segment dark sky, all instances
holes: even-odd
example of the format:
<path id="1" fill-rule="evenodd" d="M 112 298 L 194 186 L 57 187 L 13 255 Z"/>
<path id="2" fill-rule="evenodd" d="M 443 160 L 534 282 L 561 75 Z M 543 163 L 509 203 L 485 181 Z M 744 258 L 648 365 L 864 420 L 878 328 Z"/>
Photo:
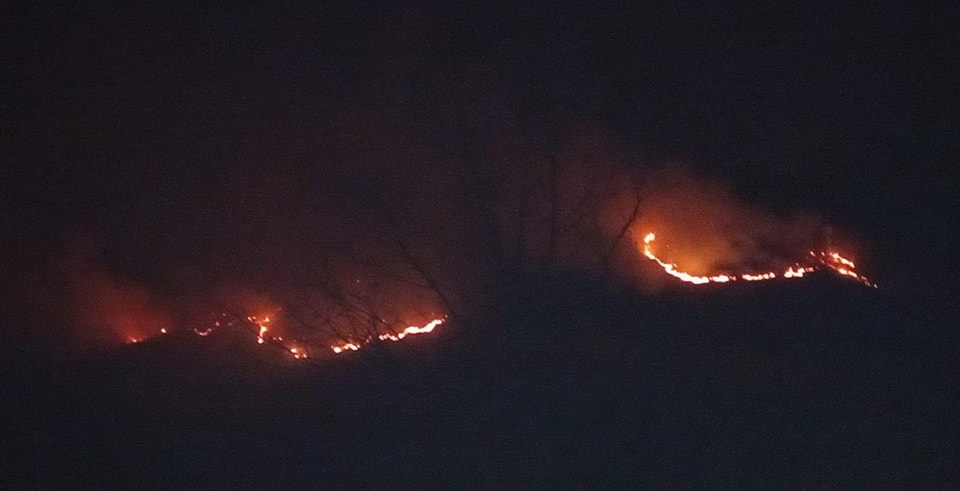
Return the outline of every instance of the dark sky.
<path id="1" fill-rule="evenodd" d="M 954 85 L 957 5 L 793 3 L 739 7 L 713 2 L 675 6 L 464 6 L 447 2 L 328 7 L 312 1 L 281 6 L 212 7 L 201 4 L 147 6 L 86 2 L 77 6 L 33 6 L 2 13 L 2 94 L 0 116 L 7 207 L 7 249 L 55 247 L 79 233 L 93 235 L 113 268 L 146 282 L 175 285 L 186 266 L 208 268 L 202 275 L 217 275 L 274 255 L 303 251 L 330 226 L 324 216 L 351 216 L 351 209 L 389 209 L 390 194 L 379 189 L 380 174 L 401 174 L 421 159 L 482 162 L 490 140 L 477 136 L 505 130 L 523 147 L 547 154 L 557 151 L 570 128 L 590 125 L 646 162 L 684 162 L 733 187 L 743 199 L 777 210 L 810 209 L 865 240 L 879 261 L 892 259 L 907 246 L 927 257 L 949 261 L 957 220 Z M 891 265 L 888 277 L 929 261 Z"/>

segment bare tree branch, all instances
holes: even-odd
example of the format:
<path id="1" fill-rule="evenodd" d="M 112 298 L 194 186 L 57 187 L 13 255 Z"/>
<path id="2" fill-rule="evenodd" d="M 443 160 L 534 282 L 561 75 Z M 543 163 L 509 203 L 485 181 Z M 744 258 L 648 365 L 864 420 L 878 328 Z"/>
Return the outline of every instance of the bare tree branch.
<path id="1" fill-rule="evenodd" d="M 618 231 L 603 257 L 603 264 L 602 277 L 605 278 L 609 275 L 609 267 L 610 259 L 621 241 L 639 216 L 641 205 L 641 197 L 640 186 L 635 180 L 631 179 L 634 195 L 634 206 L 628 218 L 623 224 Z"/>

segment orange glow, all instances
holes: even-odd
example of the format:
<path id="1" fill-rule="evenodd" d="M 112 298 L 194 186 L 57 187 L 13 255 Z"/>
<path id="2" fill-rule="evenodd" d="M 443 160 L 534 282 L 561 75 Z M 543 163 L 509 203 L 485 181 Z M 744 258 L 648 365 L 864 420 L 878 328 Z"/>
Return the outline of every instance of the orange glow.
<path id="1" fill-rule="evenodd" d="M 650 259 L 656 262 L 663 268 L 665 272 L 683 281 L 695 284 L 716 283 L 726 283 L 734 280 L 737 278 L 724 274 L 709 276 L 697 276 L 678 270 L 676 264 L 667 263 L 663 261 L 652 252 L 651 245 L 656 238 L 655 233 L 651 232 L 644 237 L 644 255 Z"/>
<path id="2" fill-rule="evenodd" d="M 303 359 L 308 358 L 308 352 L 304 349 L 295 346 L 288 349 L 288 351 L 292 354 L 295 359 Z"/>
<path id="3" fill-rule="evenodd" d="M 247 319 L 250 322 L 257 325 L 258 329 L 257 339 L 257 343 L 261 345 L 265 343 L 267 339 L 266 337 L 268 329 L 267 324 L 271 323 L 270 322 L 270 317 L 266 315 L 263 319 L 259 319 L 255 316 L 248 316 Z"/>
<path id="4" fill-rule="evenodd" d="M 294 340 L 285 341 L 282 336 L 271 335 L 271 330 L 268 326 L 271 322 L 271 318 L 266 316 L 262 318 L 255 316 L 248 316 L 238 321 L 250 323 L 257 328 L 256 341 L 259 345 L 271 345 L 279 348 L 288 353 L 295 359 L 301 360 L 310 358 L 309 348 L 301 342 Z M 375 338 L 371 336 L 361 341 L 346 341 L 336 344 L 330 345 L 330 349 L 336 354 L 359 350 L 371 342 L 396 342 L 412 335 L 428 334 L 434 332 L 438 326 L 446 321 L 446 317 L 441 317 L 432 320 L 421 326 L 409 326 L 399 332 L 379 335 Z M 205 327 L 197 327 L 192 330 L 197 336 L 206 337 L 223 326 L 237 326 L 236 321 L 227 320 L 223 321 L 216 321 Z M 129 336 L 127 340 L 128 344 L 134 344 L 146 341 L 146 337 Z M 166 328 L 162 328 L 159 333 L 164 334 L 168 332 Z M 227 314 L 222 314 L 225 318 Z"/>
<path id="5" fill-rule="evenodd" d="M 309 351 L 306 346 L 283 342 L 285 338 L 278 336 L 270 336 L 268 325 L 272 319 L 266 316 L 262 318 L 254 316 L 247 316 L 245 321 L 257 327 L 257 343 L 262 345 L 268 343 L 277 347 L 288 353 L 295 359 L 304 359 L 309 358 Z M 220 314 L 225 320 L 212 321 L 209 325 L 192 328 L 193 333 L 199 337 L 208 337 L 221 327 L 236 327 L 244 319 L 230 320 L 227 314 Z M 153 336 L 131 336 L 126 337 L 127 344 L 137 344 L 145 341 Z M 158 329 L 160 336 L 172 332 L 166 328 Z"/>
<path id="6" fill-rule="evenodd" d="M 705 276 L 697 276 L 680 270 L 676 264 L 666 262 L 659 258 L 653 251 L 652 245 L 656 239 L 656 233 L 650 232 L 643 237 L 643 253 L 646 257 L 655 262 L 668 274 L 682 281 L 694 284 L 719 283 L 726 283 L 738 280 L 751 281 L 762 281 L 775 279 L 779 277 L 790 279 L 803 277 L 807 274 L 823 268 L 829 269 L 843 276 L 854 279 L 867 286 L 875 288 L 878 286 L 865 277 L 855 272 L 855 263 L 851 260 L 834 251 L 816 253 L 811 250 L 810 255 L 816 264 L 811 266 L 802 266 L 798 263 L 791 266 L 780 274 L 772 271 L 759 273 L 744 273 L 737 275 L 724 273 Z"/>
<path id="7" fill-rule="evenodd" d="M 855 263 L 851 260 L 834 251 L 828 252 L 823 252 L 816 254 L 811 251 L 811 255 L 817 259 L 821 265 L 834 271 L 842 275 L 853 279 L 867 286 L 877 288 L 877 284 L 873 283 L 867 278 L 855 272 Z"/>
<path id="8" fill-rule="evenodd" d="M 769 273 L 755 274 L 745 274 L 741 275 L 741 278 L 747 281 L 761 281 L 766 280 L 773 279 L 777 277 L 776 273 L 768 272 Z"/>
<path id="9" fill-rule="evenodd" d="M 446 319 L 444 316 L 433 320 L 422 326 L 410 326 L 394 334 L 380 334 L 377 339 L 380 341 L 390 341 L 394 342 L 399 341 L 410 335 L 424 334 L 433 332 L 436 327 L 444 323 Z M 372 340 L 368 337 L 365 341 L 358 343 L 352 342 L 348 342 L 332 345 L 331 350 L 335 353 L 339 354 L 348 351 L 357 351 Z"/>
<path id="10" fill-rule="evenodd" d="M 786 270 L 783 276 L 786 278 L 802 278 L 806 273 L 813 272 L 816 268 L 808 267 L 794 267 L 792 266 Z"/>
<path id="11" fill-rule="evenodd" d="M 435 319 L 422 327 L 414 326 L 409 326 L 395 335 L 391 334 L 382 334 L 378 336 L 381 341 L 398 341 L 409 335 L 429 333 L 433 331 L 437 325 L 441 325 L 445 320 L 441 318 L 439 319 Z"/>
<path id="12" fill-rule="evenodd" d="M 332 351 L 337 354 L 347 351 L 358 351 L 362 346 L 352 343 L 343 343 L 345 344 L 331 346 Z"/>

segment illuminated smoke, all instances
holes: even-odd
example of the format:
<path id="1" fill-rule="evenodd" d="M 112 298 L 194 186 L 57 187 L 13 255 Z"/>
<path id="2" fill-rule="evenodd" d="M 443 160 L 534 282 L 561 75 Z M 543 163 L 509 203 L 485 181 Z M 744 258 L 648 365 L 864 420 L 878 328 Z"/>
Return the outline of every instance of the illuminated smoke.
<path id="1" fill-rule="evenodd" d="M 670 168 L 656 174 L 645 186 L 637 233 L 655 231 L 663 246 L 655 251 L 666 262 L 678 265 L 681 270 L 702 276 L 724 271 L 743 272 L 785 270 L 810 250 L 821 250 L 826 229 L 818 218 L 808 215 L 778 216 L 748 205 L 736 197 L 725 187 L 715 182 L 697 178 L 680 168 Z"/>
<path id="2" fill-rule="evenodd" d="M 147 288 L 121 278 L 114 274 L 98 260 L 92 240 L 87 238 L 75 241 L 65 257 L 57 274 L 61 283 L 61 289 L 46 296 L 50 304 L 58 302 L 65 309 L 59 313 L 68 329 L 67 336 L 82 346 L 92 346 L 122 342 L 138 342 L 157 333 L 170 330 L 172 326 L 171 316 L 161 309 L 154 295 Z"/>
<path id="3" fill-rule="evenodd" d="M 379 166 L 362 175 L 375 179 L 380 204 L 366 213 L 336 194 L 324 207 L 331 214 L 320 223 L 264 235 L 262 250 L 269 250 L 274 241 L 311 244 L 295 261 L 285 254 L 266 255 L 268 261 L 291 263 L 275 268 L 252 268 L 239 283 L 253 285 L 248 289 L 229 287 L 192 301 L 203 305 L 204 316 L 225 314 L 244 323 L 233 326 L 246 331 L 251 343 L 279 347 L 298 358 L 326 352 L 357 351 L 370 342 L 397 341 L 407 336 L 432 333 L 452 312 L 474 314 L 497 302 L 512 274 L 563 270 L 585 275 L 608 274 L 631 283 L 642 277 L 655 283 L 668 275 L 693 283 L 767 280 L 802 277 L 821 267 L 872 286 L 856 269 L 848 249 L 838 247 L 825 224 L 810 214 L 777 215 L 746 204 L 725 187 L 675 166 L 652 171 L 603 146 L 603 139 L 595 136 L 571 141 L 552 158 L 501 151 L 472 174 L 454 162 L 444 169 L 439 156 L 410 151 L 409 161 L 425 166 L 421 169 L 377 173 Z M 115 276 L 81 249 L 63 268 L 67 285 L 64 301 L 86 337 L 100 341 L 134 342 L 172 330 L 171 322 L 148 290 Z M 178 314 L 177 328 L 206 336 L 228 327 L 193 316 Z M 299 229 L 322 231 L 297 236 Z"/>

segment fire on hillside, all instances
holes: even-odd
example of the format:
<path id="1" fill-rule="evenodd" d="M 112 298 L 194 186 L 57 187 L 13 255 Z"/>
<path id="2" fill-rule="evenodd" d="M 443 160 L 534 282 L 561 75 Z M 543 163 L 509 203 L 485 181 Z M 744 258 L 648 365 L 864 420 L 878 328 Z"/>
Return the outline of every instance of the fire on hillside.
<path id="1" fill-rule="evenodd" d="M 677 264 L 666 261 L 653 252 L 655 242 L 657 238 L 655 232 L 650 232 L 643 236 L 642 244 L 644 256 L 655 262 L 668 274 L 684 282 L 693 284 L 726 283 L 737 281 L 765 281 L 780 278 L 788 279 L 801 278 L 810 273 L 820 270 L 830 270 L 844 277 L 850 278 L 872 288 L 877 288 L 877 285 L 864 276 L 856 272 L 856 266 L 854 262 L 835 251 L 822 251 L 818 252 L 810 251 L 806 257 L 801 258 L 793 264 L 781 271 L 742 272 L 738 273 L 728 272 L 719 272 L 703 275 L 696 275 L 683 271 Z"/>

